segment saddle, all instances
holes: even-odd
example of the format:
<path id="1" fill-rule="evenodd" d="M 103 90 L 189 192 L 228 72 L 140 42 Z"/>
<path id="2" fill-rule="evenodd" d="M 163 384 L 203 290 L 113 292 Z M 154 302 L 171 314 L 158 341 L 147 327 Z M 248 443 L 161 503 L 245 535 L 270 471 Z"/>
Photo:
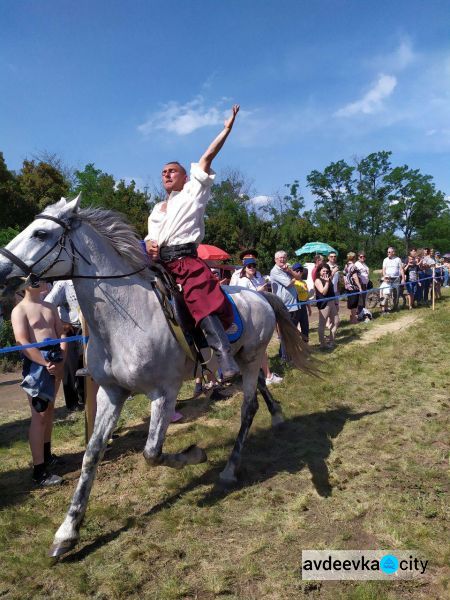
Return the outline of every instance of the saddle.
<path id="1" fill-rule="evenodd" d="M 188 357 L 195 362 L 195 372 L 199 363 L 203 369 L 207 367 L 200 350 L 209 347 L 201 328 L 195 326 L 195 322 L 187 307 L 181 287 L 175 281 L 172 275 L 160 263 L 153 263 L 151 269 L 155 276 L 153 284 L 154 289 L 168 323 L 170 330 Z M 228 293 L 224 292 L 233 307 L 234 320 L 233 325 L 226 331 L 230 344 L 236 341 L 241 337 L 243 330 L 242 320 L 233 299 Z"/>

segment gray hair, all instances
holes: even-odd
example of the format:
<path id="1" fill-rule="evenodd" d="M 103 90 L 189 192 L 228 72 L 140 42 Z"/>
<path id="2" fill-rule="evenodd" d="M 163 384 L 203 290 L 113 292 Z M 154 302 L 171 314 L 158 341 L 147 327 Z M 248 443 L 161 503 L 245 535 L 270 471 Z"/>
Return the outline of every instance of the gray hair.
<path id="1" fill-rule="evenodd" d="M 276 260 L 278 258 L 279 258 L 283 256 L 286 256 L 287 258 L 287 254 L 284 250 L 280 250 L 276 252 L 274 256 Z"/>

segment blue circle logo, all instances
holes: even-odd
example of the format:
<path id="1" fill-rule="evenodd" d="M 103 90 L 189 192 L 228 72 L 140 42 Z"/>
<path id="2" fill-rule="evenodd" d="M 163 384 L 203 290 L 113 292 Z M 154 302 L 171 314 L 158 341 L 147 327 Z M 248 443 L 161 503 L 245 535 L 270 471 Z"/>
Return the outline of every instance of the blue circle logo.
<path id="1" fill-rule="evenodd" d="M 397 558 L 393 555 L 388 555 L 383 556 L 380 562 L 380 569 L 385 573 L 390 575 L 394 573 L 398 570 L 399 566 L 399 562 Z"/>

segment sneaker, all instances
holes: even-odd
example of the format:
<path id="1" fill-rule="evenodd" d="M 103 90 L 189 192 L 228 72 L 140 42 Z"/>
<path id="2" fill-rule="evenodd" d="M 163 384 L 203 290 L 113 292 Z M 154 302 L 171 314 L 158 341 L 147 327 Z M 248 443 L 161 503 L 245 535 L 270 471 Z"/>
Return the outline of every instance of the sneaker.
<path id="1" fill-rule="evenodd" d="M 45 463 L 46 468 L 47 468 L 62 464 L 62 460 L 55 454 L 51 454 L 50 458 L 47 462 L 46 460 Z"/>
<path id="2" fill-rule="evenodd" d="M 48 473 L 49 472 L 44 472 L 40 479 L 33 479 L 33 481 L 37 486 L 42 487 L 49 487 L 63 484 L 64 482 L 63 478 L 57 475 Z"/>
<path id="3" fill-rule="evenodd" d="M 178 422 L 183 419 L 183 415 L 180 413 L 176 411 L 175 411 L 172 416 L 171 419 L 171 423 L 175 423 Z"/>
<path id="4" fill-rule="evenodd" d="M 274 373 L 273 372 L 270 378 L 266 378 L 266 385 L 270 385 L 277 384 L 281 383 L 283 380 L 283 378 Z"/>
<path id="5" fill-rule="evenodd" d="M 90 375 L 89 371 L 87 367 L 85 367 L 77 370 L 75 374 L 76 377 L 87 377 Z"/>

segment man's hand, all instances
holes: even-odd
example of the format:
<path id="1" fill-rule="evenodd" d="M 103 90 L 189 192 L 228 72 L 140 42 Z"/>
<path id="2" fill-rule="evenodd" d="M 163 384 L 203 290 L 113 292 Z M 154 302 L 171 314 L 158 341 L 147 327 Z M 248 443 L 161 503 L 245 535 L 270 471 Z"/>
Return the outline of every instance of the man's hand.
<path id="1" fill-rule="evenodd" d="M 157 260 L 159 257 L 159 247 L 157 243 L 155 241 L 151 240 L 147 240 L 146 243 L 146 249 L 147 253 L 150 257 L 153 260 Z"/>
<path id="2" fill-rule="evenodd" d="M 62 378 L 64 369 L 64 364 L 65 363 L 61 362 L 56 363 L 50 362 L 47 366 L 47 370 L 49 374 L 59 379 Z"/>
<path id="3" fill-rule="evenodd" d="M 237 104 L 232 106 L 232 114 L 224 123 L 224 128 L 213 141 L 205 152 L 201 157 L 199 161 L 199 166 L 204 172 L 208 174 L 210 173 L 211 163 L 223 146 L 232 128 L 240 107 Z"/>
<path id="4" fill-rule="evenodd" d="M 229 118 L 225 120 L 224 125 L 225 128 L 231 130 L 233 126 L 236 117 L 239 111 L 240 107 L 240 105 L 236 104 L 232 106 L 232 114 Z"/>

